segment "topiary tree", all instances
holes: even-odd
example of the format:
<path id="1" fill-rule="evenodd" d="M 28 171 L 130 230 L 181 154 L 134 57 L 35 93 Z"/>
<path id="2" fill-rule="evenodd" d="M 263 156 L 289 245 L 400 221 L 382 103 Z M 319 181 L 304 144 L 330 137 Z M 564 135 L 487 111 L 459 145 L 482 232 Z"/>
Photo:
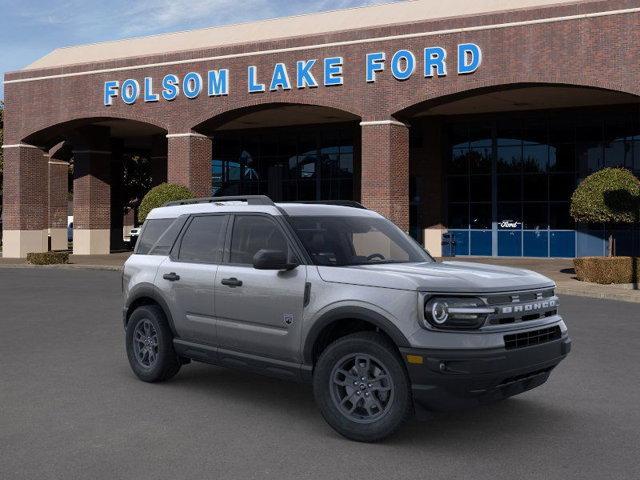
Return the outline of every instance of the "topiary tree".
<path id="1" fill-rule="evenodd" d="M 145 195 L 140 204 L 139 211 L 139 219 L 143 222 L 151 210 L 161 206 L 170 201 L 186 200 L 187 199 L 194 198 L 194 195 L 188 188 L 181 185 L 163 183 L 153 188 Z"/>
<path id="2" fill-rule="evenodd" d="M 640 215 L 640 180 L 628 170 L 623 168 L 606 168 L 590 175 L 581 182 L 571 197 L 571 215 L 576 222 L 591 223 L 617 223 L 632 224 L 637 223 Z M 611 256 L 613 248 L 613 239 L 610 235 L 609 242 L 609 255 Z"/>

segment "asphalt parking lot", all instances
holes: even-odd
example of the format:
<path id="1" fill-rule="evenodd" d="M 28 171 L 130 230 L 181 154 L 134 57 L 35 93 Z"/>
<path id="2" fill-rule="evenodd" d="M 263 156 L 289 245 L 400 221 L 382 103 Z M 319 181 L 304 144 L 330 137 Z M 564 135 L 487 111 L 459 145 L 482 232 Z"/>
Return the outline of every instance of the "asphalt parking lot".
<path id="1" fill-rule="evenodd" d="M 439 416 L 428 422 L 410 422 L 399 434 L 379 445 L 358 444 L 341 438 L 324 423 L 314 404 L 310 387 L 199 364 L 186 366 L 171 382 L 151 386 L 135 379 L 126 362 L 120 313 L 120 273 L 107 271 L 1 268 L 0 273 L 0 479 L 8 479 L 288 479 L 526 479 L 640 479 L 640 307 L 636 304 L 564 296 L 562 309 L 573 339 L 573 352 L 544 386 L 496 405 Z"/>

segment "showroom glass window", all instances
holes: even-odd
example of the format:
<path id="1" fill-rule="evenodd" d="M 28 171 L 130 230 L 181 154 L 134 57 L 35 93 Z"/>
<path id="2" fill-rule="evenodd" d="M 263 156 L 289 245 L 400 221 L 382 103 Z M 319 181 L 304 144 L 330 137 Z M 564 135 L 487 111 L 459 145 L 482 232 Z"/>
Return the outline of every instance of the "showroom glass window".
<path id="1" fill-rule="evenodd" d="M 213 196 L 232 195 L 264 194 L 276 201 L 305 200 L 350 200 L 354 198 L 354 153 L 360 134 L 357 124 L 349 123 L 316 127 L 298 127 L 220 132 L 215 138 L 213 144 L 212 179 L 212 192 Z"/>
<path id="2" fill-rule="evenodd" d="M 447 224 L 457 239 L 457 255 L 480 255 L 554 257 L 574 257 L 582 237 L 576 237 L 576 230 L 590 227 L 575 225 L 569 214 L 570 198 L 580 179 L 604 167 L 625 167 L 640 172 L 640 132 L 637 107 L 621 107 L 613 109 L 596 108 L 487 115 L 449 124 L 447 128 L 448 142 L 445 181 L 447 201 Z"/>

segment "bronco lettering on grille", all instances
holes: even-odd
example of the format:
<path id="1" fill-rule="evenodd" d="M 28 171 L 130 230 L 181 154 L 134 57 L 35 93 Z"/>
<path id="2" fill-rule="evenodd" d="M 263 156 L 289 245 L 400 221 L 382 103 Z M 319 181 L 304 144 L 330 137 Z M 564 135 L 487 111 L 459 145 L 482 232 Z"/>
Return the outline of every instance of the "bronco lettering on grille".
<path id="1" fill-rule="evenodd" d="M 501 307 L 500 313 L 504 314 L 529 312 L 541 310 L 556 307 L 557 304 L 556 300 L 550 300 L 546 301 L 530 303 L 522 304 L 523 305 L 507 306 Z"/>

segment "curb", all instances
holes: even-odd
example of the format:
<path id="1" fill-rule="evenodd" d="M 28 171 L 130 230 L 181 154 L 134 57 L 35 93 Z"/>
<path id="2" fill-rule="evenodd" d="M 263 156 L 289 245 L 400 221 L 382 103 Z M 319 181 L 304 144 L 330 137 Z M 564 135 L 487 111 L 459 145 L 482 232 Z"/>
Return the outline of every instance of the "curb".
<path id="1" fill-rule="evenodd" d="M 574 289 L 570 287 L 565 287 L 557 286 L 556 291 L 558 294 L 572 296 L 577 296 L 598 299 L 621 301 L 632 303 L 640 303 L 640 291 L 634 294 L 613 292 L 590 292 L 578 289 Z"/>
<path id="2" fill-rule="evenodd" d="M 123 267 L 121 266 L 97 265 L 68 264 L 41 265 L 21 264 L 0 264 L 0 269 L 37 269 L 41 268 L 46 269 L 52 269 L 75 270 L 80 269 L 110 271 L 122 271 Z"/>

